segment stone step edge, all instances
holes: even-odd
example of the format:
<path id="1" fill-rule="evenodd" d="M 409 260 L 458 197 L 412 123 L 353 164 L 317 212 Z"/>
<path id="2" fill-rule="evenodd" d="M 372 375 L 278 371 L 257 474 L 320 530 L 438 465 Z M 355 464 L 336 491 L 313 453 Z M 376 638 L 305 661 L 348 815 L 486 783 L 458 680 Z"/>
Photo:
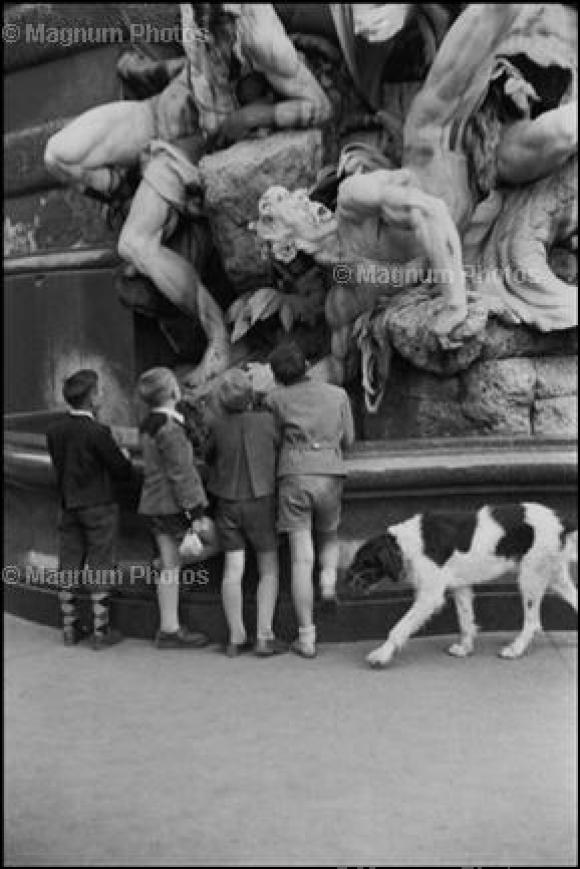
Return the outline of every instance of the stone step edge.
<path id="1" fill-rule="evenodd" d="M 400 590 L 398 595 L 389 594 L 377 599 L 344 600 L 332 615 L 315 606 L 315 620 L 319 642 L 347 642 L 359 640 L 381 640 L 408 609 L 411 601 L 411 592 Z M 506 631 L 519 631 L 522 620 L 522 602 L 515 585 L 501 584 L 475 595 L 476 616 L 481 632 Z M 56 591 L 28 586 L 8 585 L 4 587 L 4 610 L 10 614 L 55 628 L 60 626 L 59 604 Z M 152 639 L 157 628 L 158 614 L 153 597 L 114 597 L 111 607 L 111 620 L 128 638 Z M 192 627 L 204 630 L 213 642 L 225 642 L 227 630 L 219 595 L 183 595 L 180 604 L 182 622 Z M 577 631 L 577 615 L 558 598 L 547 595 L 542 604 L 543 631 Z M 452 601 L 448 601 L 416 636 L 437 636 L 457 633 L 457 622 Z M 288 641 L 296 636 L 297 628 L 291 600 L 285 596 L 280 596 L 273 625 L 276 635 Z M 255 622 L 255 599 L 247 596 L 244 602 L 245 621 L 250 631 Z M 90 624 L 89 601 L 80 602 L 81 618 L 86 625 Z"/>

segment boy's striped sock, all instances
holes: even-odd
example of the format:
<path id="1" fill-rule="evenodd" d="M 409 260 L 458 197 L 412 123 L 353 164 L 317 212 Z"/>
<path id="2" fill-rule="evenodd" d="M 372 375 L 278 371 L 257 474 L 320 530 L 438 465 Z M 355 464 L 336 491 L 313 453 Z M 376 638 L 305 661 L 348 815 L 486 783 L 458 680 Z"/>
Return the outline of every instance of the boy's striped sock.
<path id="1" fill-rule="evenodd" d="M 93 617 L 93 631 L 95 636 L 103 636 L 109 631 L 109 600 L 110 596 L 109 592 L 100 591 L 91 593 L 91 598 Z"/>

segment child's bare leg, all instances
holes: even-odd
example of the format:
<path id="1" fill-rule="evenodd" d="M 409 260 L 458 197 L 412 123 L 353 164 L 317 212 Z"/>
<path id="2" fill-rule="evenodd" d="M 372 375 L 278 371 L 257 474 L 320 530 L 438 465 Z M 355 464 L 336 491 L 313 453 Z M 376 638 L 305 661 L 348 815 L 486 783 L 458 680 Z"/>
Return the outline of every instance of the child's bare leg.
<path id="1" fill-rule="evenodd" d="M 156 537 L 160 554 L 161 566 L 161 573 L 157 585 L 157 592 L 160 615 L 160 630 L 164 633 L 176 633 L 179 629 L 178 607 L 179 599 L 179 577 L 180 561 L 177 543 L 170 535 L 161 534 Z"/>
<path id="2" fill-rule="evenodd" d="M 272 639 L 273 635 L 272 624 L 278 592 L 278 555 L 277 550 L 268 550 L 257 553 L 259 576 L 259 582 L 257 592 L 257 641 Z"/>
<path id="3" fill-rule="evenodd" d="M 236 550 L 225 552 L 224 572 L 222 583 L 222 601 L 230 635 L 229 643 L 239 645 L 245 643 L 247 638 L 243 620 L 242 580 L 245 562 L 245 550 Z"/>
<path id="4" fill-rule="evenodd" d="M 312 579 L 314 560 L 314 551 L 312 537 L 310 530 L 304 530 L 289 532 L 291 560 L 291 575 L 292 595 L 298 623 L 300 628 L 307 628 L 312 625 L 313 609 L 313 584 Z"/>
<path id="5" fill-rule="evenodd" d="M 314 600 L 312 579 L 314 560 L 314 549 L 310 529 L 289 532 L 291 559 L 291 572 L 292 596 L 299 628 L 299 648 L 301 652 L 314 653 L 315 639 L 315 628 L 313 622 L 313 606 Z"/>
<path id="6" fill-rule="evenodd" d="M 324 532 L 319 532 L 319 543 L 320 579 L 321 593 L 323 600 L 333 600 L 335 596 L 337 577 L 337 569 L 339 552 L 338 535 L 337 531 L 326 531 Z"/>

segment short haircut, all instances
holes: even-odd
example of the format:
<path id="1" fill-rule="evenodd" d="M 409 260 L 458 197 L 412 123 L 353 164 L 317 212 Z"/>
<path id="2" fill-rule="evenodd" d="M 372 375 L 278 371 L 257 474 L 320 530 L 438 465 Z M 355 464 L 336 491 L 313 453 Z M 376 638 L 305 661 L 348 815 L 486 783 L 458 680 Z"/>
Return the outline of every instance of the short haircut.
<path id="1" fill-rule="evenodd" d="M 137 385 L 138 396 L 149 406 L 154 407 L 161 404 L 171 398 L 176 382 L 175 374 L 168 368 L 159 366 L 149 369 L 140 375 Z"/>
<path id="2" fill-rule="evenodd" d="M 81 369 L 71 375 L 63 381 L 63 386 L 62 391 L 63 397 L 67 404 L 76 409 L 85 405 L 90 394 L 94 390 L 98 387 L 98 373 L 92 369 Z"/>
<path id="3" fill-rule="evenodd" d="M 306 359 L 303 352 L 297 343 L 293 341 L 287 341 L 276 348 L 270 355 L 268 360 L 271 366 L 275 379 L 284 385 L 289 385 L 302 379 L 306 372 Z"/>

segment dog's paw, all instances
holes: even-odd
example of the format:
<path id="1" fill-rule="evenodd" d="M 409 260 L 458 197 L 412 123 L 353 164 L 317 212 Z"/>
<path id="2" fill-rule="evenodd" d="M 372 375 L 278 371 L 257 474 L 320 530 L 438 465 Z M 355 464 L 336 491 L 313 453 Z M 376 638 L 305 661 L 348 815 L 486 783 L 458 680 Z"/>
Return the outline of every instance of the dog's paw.
<path id="1" fill-rule="evenodd" d="M 522 656 L 523 652 L 524 651 L 514 644 L 510 644 L 499 651 L 498 655 L 503 659 L 509 660 L 513 660 L 517 659 Z"/>
<path id="2" fill-rule="evenodd" d="M 366 659 L 368 664 L 372 667 L 378 669 L 387 667 L 390 663 L 393 656 L 393 652 L 388 650 L 385 651 L 383 647 L 380 647 L 367 655 Z"/>
<path id="3" fill-rule="evenodd" d="M 459 643 L 453 643 L 447 650 L 448 654 L 455 657 L 465 657 L 470 656 L 473 652 L 473 646 L 467 646 L 463 644 Z"/>

